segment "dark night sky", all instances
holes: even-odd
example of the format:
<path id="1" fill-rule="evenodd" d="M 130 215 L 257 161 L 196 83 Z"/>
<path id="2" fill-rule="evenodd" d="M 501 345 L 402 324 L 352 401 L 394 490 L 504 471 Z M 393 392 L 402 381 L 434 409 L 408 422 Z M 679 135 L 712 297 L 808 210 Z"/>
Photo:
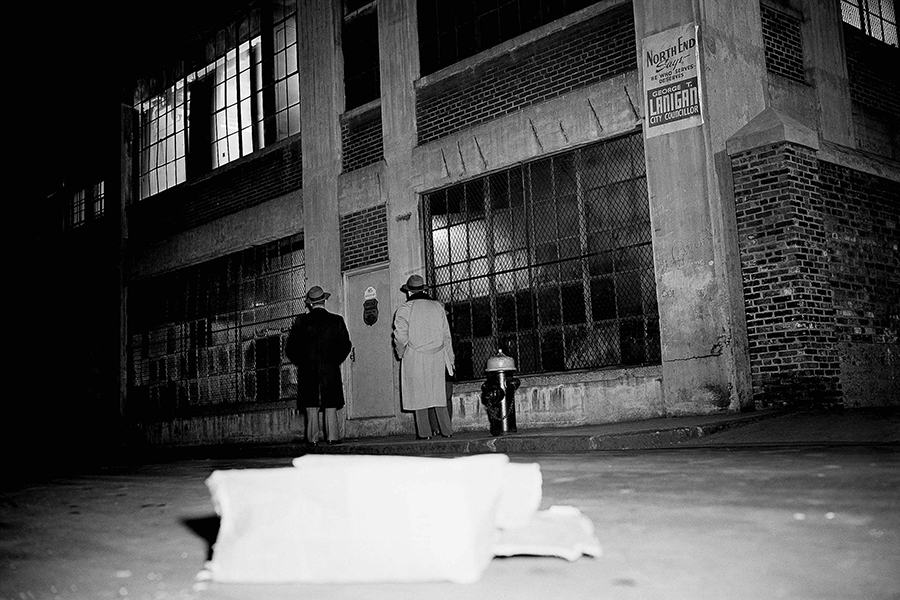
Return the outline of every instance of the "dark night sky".
<path id="1" fill-rule="evenodd" d="M 22 12 L 16 22 L 33 23 L 27 30 L 17 34 L 16 46 L 22 48 L 25 59 L 16 65 L 23 71 L 16 79 L 21 82 L 23 91 L 20 117 L 14 117 L 13 126 L 21 143 L 16 172 L 31 182 L 26 188 L 44 196 L 43 189 L 51 187 L 68 171 L 79 172 L 83 163 L 99 151 L 103 133 L 115 112 L 122 84 L 137 77 L 151 61 L 172 52 L 173 42 L 193 33 L 195 22 L 213 0 L 164 0 L 151 3 L 66 3 L 55 0 L 40 3 L 26 0 L 17 10 Z M 219 13 L 228 0 L 219 0 L 215 4 Z"/>
<path id="2" fill-rule="evenodd" d="M 12 125 L 24 128 L 21 139 L 25 151 L 19 156 L 33 181 L 29 188 L 40 192 L 64 174 L 67 165 L 77 167 L 82 159 L 97 151 L 98 129 L 103 121 L 101 99 L 116 88 L 115 75 L 121 64 L 128 64 L 131 46 L 122 32 L 122 25 L 128 21 L 128 15 L 110 13 L 98 5 L 50 2 L 23 6 L 24 21 L 34 23 L 34 27 L 28 29 L 21 75 L 24 118 Z"/>

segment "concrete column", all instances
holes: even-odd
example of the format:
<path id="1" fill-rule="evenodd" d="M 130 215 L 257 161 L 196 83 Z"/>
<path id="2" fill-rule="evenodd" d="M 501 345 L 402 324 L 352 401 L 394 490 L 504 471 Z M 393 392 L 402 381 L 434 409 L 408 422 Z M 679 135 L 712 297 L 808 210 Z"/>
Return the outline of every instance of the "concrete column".
<path id="1" fill-rule="evenodd" d="M 378 5 L 379 49 L 381 61 L 381 102 L 384 142 L 385 178 L 383 187 L 387 203 L 389 253 L 391 260 L 391 291 L 398 290 L 412 272 L 424 274 L 424 257 L 421 244 L 422 228 L 416 195 L 411 185 L 412 173 L 412 151 L 416 143 L 414 82 L 419 73 L 418 50 L 418 39 L 416 27 L 416 4 L 414 0 L 382 0 Z M 392 298 L 392 312 L 404 299 L 398 291 Z"/>
<path id="2" fill-rule="evenodd" d="M 815 91 L 817 103 L 818 127 L 822 139 L 855 148 L 852 113 L 840 3 L 829 0 L 804 0 L 802 35 L 805 65 L 809 81 Z"/>
<path id="3" fill-rule="evenodd" d="M 673 0 L 669 2 L 639 0 L 634 3 L 640 70 L 644 69 L 647 61 L 640 55 L 642 38 L 691 22 L 699 25 L 703 125 L 646 139 L 647 172 L 660 318 L 664 404 L 668 415 L 745 409 L 752 406 L 745 322 L 736 231 L 730 161 L 725 152 L 725 139 L 765 108 L 766 78 L 759 7 L 755 2 L 722 2 L 718 0 Z"/>
<path id="4" fill-rule="evenodd" d="M 328 308 L 333 312 L 341 312 L 343 303 L 341 268 L 340 226 L 338 200 L 338 177 L 341 167 L 341 145 L 339 116 L 343 109 L 343 68 L 339 44 L 342 15 L 339 0 L 303 0 L 300 4 L 300 71 L 302 151 L 303 171 L 303 213 L 306 273 L 310 286 L 319 285 L 332 294 Z"/>
<path id="5" fill-rule="evenodd" d="M 115 395 L 118 400 L 118 416 L 122 418 L 126 413 L 128 383 L 127 379 L 128 367 L 127 309 L 126 264 L 130 257 L 126 258 L 128 233 L 128 222 L 126 216 L 126 208 L 133 200 L 134 133 L 135 111 L 130 105 L 121 104 L 119 113 L 117 170 L 110 171 L 119 174 L 118 182 L 109 182 L 106 197 L 106 211 L 112 224 L 110 229 L 115 237 L 116 261 L 112 271 L 115 281 L 112 287 L 118 294 L 118 343 L 116 359 L 117 377 L 115 384 Z"/>
<path id="6" fill-rule="evenodd" d="M 413 170 L 412 151 L 416 144 L 416 115 L 414 82 L 419 76 L 418 36 L 416 26 L 416 0 L 379 0 L 378 11 L 379 43 L 381 78 L 381 102 L 385 169 L 382 188 L 387 208 L 388 248 L 390 260 L 390 317 L 405 298 L 398 290 L 411 273 L 424 274 L 424 257 L 422 243 L 421 212 L 418 207 L 418 199 L 411 185 Z M 394 400 L 399 405 L 399 387 L 395 375 Z M 394 361 L 395 371 L 400 364 Z"/>

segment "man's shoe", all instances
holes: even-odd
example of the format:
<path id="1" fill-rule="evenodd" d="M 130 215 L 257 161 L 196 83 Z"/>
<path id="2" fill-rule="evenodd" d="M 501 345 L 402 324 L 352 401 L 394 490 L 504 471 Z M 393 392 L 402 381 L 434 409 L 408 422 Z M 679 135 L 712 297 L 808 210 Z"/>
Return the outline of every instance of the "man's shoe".
<path id="1" fill-rule="evenodd" d="M 432 438 L 429 436 L 417 436 L 416 439 L 418 441 L 422 441 L 429 440 Z"/>
<path id="2" fill-rule="evenodd" d="M 329 445 L 336 445 L 341 443 L 343 441 L 340 439 L 337 439 L 333 440 L 326 440 L 326 444 Z"/>

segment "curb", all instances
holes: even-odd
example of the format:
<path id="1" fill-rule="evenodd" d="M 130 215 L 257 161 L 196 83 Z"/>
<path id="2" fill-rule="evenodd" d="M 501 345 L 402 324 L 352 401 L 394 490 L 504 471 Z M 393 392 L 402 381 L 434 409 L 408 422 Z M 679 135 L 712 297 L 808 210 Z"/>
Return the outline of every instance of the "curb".
<path id="1" fill-rule="evenodd" d="M 682 447 L 685 442 L 699 439 L 717 432 L 775 417 L 786 413 L 781 411 L 774 411 L 769 413 L 737 416 L 733 419 L 690 426 L 650 429 L 610 434 L 580 434 L 562 429 L 549 433 L 525 432 L 502 436 L 471 439 L 440 439 L 424 441 L 410 440 L 364 441 L 352 440 L 336 446 L 294 447 L 305 454 L 428 455 L 458 455 L 488 453 L 579 453 L 603 451 L 656 449 Z"/>

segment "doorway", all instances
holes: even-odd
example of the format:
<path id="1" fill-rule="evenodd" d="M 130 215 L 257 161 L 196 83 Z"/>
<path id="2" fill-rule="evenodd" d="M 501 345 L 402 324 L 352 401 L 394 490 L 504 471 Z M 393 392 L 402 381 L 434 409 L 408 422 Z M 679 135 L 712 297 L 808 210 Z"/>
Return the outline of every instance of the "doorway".
<path id="1" fill-rule="evenodd" d="M 347 410 L 349 419 L 396 416 L 397 411 L 393 396 L 393 378 L 392 321 L 389 268 L 386 264 L 375 268 L 347 274 L 345 288 L 347 292 L 345 318 L 353 346 L 350 363 L 350 396 Z"/>

